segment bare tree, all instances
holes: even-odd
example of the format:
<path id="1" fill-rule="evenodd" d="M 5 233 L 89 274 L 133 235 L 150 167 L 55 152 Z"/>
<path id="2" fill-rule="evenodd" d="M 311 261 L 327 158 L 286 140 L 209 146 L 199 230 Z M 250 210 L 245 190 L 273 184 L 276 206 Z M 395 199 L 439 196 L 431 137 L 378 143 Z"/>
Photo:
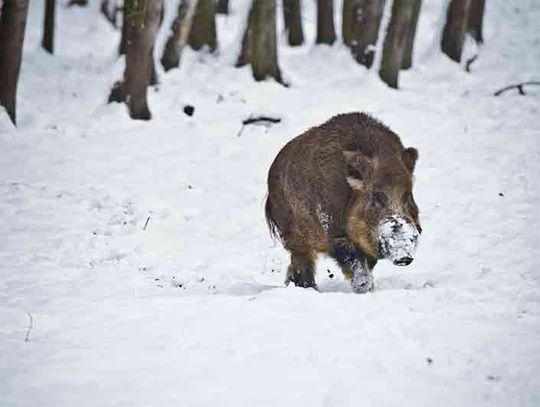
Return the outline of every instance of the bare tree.
<path id="1" fill-rule="evenodd" d="M 317 0 L 317 30 L 316 43 L 333 44 L 336 39 L 334 20 L 333 0 Z"/>
<path id="2" fill-rule="evenodd" d="M 461 58 L 465 37 L 468 27 L 471 0 L 451 0 L 448 7 L 445 26 L 444 27 L 441 44 L 442 51 L 453 60 L 457 62 L 461 62 Z"/>
<path id="3" fill-rule="evenodd" d="M 29 0 L 3 0 L 1 5 L 0 22 L 0 105 L 4 106 L 12 122 L 16 125 L 16 97 L 19 74 L 22 56 L 22 52 Z"/>
<path id="4" fill-rule="evenodd" d="M 45 0 L 44 26 L 43 34 L 41 46 L 48 52 L 52 54 L 54 50 L 54 37 L 55 15 L 55 10 L 56 0 Z"/>
<path id="5" fill-rule="evenodd" d="M 413 0 L 413 12 L 407 35 L 407 38 L 402 63 L 402 69 L 408 69 L 412 67 L 414 46 L 414 42 L 416 34 L 417 26 L 418 21 L 422 4 L 422 0 Z"/>
<path id="6" fill-rule="evenodd" d="M 301 4 L 301 0 L 283 0 L 283 10 L 284 16 L 285 28 L 287 32 L 288 41 L 289 45 L 293 46 L 297 46 L 302 45 L 304 41 L 304 37 L 302 23 Z"/>
<path id="7" fill-rule="evenodd" d="M 470 8 L 468 26 L 468 31 L 478 44 L 482 44 L 484 40 L 483 37 L 483 21 L 485 6 L 485 0 L 472 0 Z"/>
<path id="8" fill-rule="evenodd" d="M 398 77 L 399 71 L 402 65 L 403 57 L 405 50 L 410 26 L 413 15 L 413 9 L 414 5 L 411 0 L 394 0 L 392 6 L 392 14 L 387 33 L 384 42 L 382 60 L 379 75 L 383 81 L 387 83 L 391 88 L 398 88 Z"/>
<path id="9" fill-rule="evenodd" d="M 249 14 L 248 21 L 242 40 L 242 48 L 236 66 L 243 66 L 247 64 L 251 64 L 253 76 L 258 82 L 270 76 L 280 83 L 283 83 L 280 69 L 278 64 L 276 36 L 276 0 L 253 0 Z"/>
<path id="10" fill-rule="evenodd" d="M 343 0 L 342 15 L 342 33 L 343 43 L 348 46 L 351 46 L 354 40 L 355 28 L 356 21 L 358 17 L 359 0 Z"/>
<path id="11" fill-rule="evenodd" d="M 362 0 L 357 11 L 357 19 L 355 23 L 355 37 L 352 44 L 353 55 L 358 62 L 368 67 L 372 65 L 375 53 L 375 48 L 377 41 L 384 8 L 385 0 Z"/>
<path id="12" fill-rule="evenodd" d="M 220 14 L 225 14 L 225 15 L 229 14 L 229 0 L 218 0 L 217 5 L 217 13 Z"/>
<path id="13" fill-rule="evenodd" d="M 166 43 L 161 60 L 161 63 L 165 71 L 179 67 L 181 53 L 187 42 L 191 28 L 197 4 L 197 0 L 182 0 L 179 5 L 176 18 L 174 20 L 171 27 L 171 33 Z"/>
<path id="14" fill-rule="evenodd" d="M 119 51 L 119 55 L 125 55 L 126 53 L 130 36 L 130 31 L 133 26 L 131 23 L 133 18 L 137 16 L 139 5 L 138 1 L 142 1 L 144 5 L 149 0 L 125 0 L 123 5 L 121 38 L 120 42 Z M 150 50 L 151 60 L 150 58 L 151 68 L 150 85 L 158 85 L 158 77 L 153 56 L 153 46 L 151 52 Z M 161 9 L 158 27 L 160 26 L 164 18 L 163 7 Z"/>
<path id="15" fill-rule="evenodd" d="M 207 46 L 213 52 L 217 47 L 215 16 L 215 5 L 214 0 L 198 0 L 189 36 L 188 42 L 191 48 L 195 50 L 199 50 L 205 46 Z"/>
<path id="16" fill-rule="evenodd" d="M 115 84 L 108 101 L 127 102 L 130 116 L 134 119 L 148 120 L 152 118 L 146 101 L 147 88 L 150 83 L 152 68 L 152 51 L 159 26 L 162 7 L 162 0 L 125 0 L 124 9 L 124 24 L 128 23 L 126 46 L 126 64 L 123 81 Z"/>

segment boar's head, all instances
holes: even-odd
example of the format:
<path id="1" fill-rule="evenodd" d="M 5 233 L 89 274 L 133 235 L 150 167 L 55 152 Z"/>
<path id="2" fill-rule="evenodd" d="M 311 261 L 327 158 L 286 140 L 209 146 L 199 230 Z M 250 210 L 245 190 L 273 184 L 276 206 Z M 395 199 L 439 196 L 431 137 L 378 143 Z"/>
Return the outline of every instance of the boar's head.
<path id="1" fill-rule="evenodd" d="M 390 158 L 370 157 L 358 151 L 344 151 L 347 181 L 352 189 L 351 199 L 347 211 L 347 232 L 351 240 L 366 254 L 374 259 L 386 258 L 392 260 L 395 265 L 406 266 L 412 262 L 418 239 L 421 229 L 418 217 L 418 208 L 414 200 L 412 192 L 413 182 L 413 173 L 418 154 L 417 150 L 413 148 L 406 148 L 399 154 L 388 154 Z"/>

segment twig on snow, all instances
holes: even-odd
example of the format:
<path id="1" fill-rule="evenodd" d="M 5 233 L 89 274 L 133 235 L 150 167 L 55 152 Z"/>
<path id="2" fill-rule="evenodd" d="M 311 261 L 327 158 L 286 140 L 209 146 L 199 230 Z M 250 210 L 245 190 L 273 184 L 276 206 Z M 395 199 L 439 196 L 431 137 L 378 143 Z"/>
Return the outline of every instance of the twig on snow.
<path id="1" fill-rule="evenodd" d="M 151 217 L 149 216 L 148 216 L 145 223 L 143 229 L 141 230 L 145 231 L 147 227 Z"/>
<path id="2" fill-rule="evenodd" d="M 33 318 L 31 314 L 29 313 L 26 314 L 29 319 L 29 324 L 25 337 L 25 342 L 30 342 L 30 335 L 33 328 Z"/>
<path id="3" fill-rule="evenodd" d="M 528 82 L 524 82 L 512 85 L 507 86 L 501 89 L 500 89 L 494 93 L 494 96 L 498 96 L 507 91 L 515 88 L 518 89 L 518 90 L 521 95 L 525 95 L 524 86 L 529 85 L 533 85 L 540 86 L 540 82 L 538 81 L 526 81 Z"/>
<path id="4" fill-rule="evenodd" d="M 281 118 L 275 118 L 266 116 L 262 116 L 254 117 L 250 116 L 250 117 L 242 121 L 243 125 L 247 125 L 261 123 L 272 123 L 272 124 L 281 122 Z"/>
<path id="5" fill-rule="evenodd" d="M 475 55 L 466 61 L 466 63 L 465 68 L 466 72 L 470 73 L 471 71 L 471 65 L 476 61 L 479 56 L 479 54 L 477 54 Z"/>
<path id="6" fill-rule="evenodd" d="M 240 137 L 246 125 L 259 124 L 261 124 L 265 126 L 269 126 L 269 125 L 281 122 L 282 118 L 277 118 L 266 116 L 259 116 L 255 117 L 251 116 L 242 121 L 242 126 L 238 132 L 236 137 Z"/>

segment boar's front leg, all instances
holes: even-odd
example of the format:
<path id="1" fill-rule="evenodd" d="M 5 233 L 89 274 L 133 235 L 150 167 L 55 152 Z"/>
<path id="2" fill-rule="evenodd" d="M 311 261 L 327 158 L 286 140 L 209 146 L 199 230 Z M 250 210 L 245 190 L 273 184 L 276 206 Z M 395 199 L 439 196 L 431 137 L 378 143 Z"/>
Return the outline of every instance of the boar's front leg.
<path id="1" fill-rule="evenodd" d="M 314 272 L 315 263 L 313 255 L 309 253 L 291 252 L 291 263 L 289 266 L 285 283 L 287 285 L 292 282 L 298 287 L 311 288 L 317 289 Z"/>
<path id="2" fill-rule="evenodd" d="M 345 238 L 333 239 L 332 250 L 332 256 L 339 264 L 346 278 L 350 280 L 352 288 L 355 293 L 364 293 L 373 291 L 374 287 L 372 271 L 376 263 L 376 260 L 370 260 L 359 250 Z"/>

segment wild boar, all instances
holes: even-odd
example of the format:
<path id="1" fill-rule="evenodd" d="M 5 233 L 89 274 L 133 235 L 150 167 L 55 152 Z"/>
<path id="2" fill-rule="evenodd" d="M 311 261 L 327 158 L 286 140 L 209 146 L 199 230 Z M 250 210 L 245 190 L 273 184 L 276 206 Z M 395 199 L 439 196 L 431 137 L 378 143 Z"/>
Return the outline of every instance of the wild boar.
<path id="1" fill-rule="evenodd" d="M 323 124 L 309 130 L 292 140 L 282 148 L 270 168 L 268 178 L 268 195 L 265 208 L 267 222 L 272 235 L 280 239 L 291 257 L 285 283 L 293 282 L 296 286 L 317 288 L 314 273 L 316 256 L 321 252 L 335 259 L 350 282 L 355 293 L 363 293 L 374 290 L 372 271 L 379 259 L 391 259 L 395 265 L 406 266 L 412 262 L 421 228 L 416 204 L 412 193 L 413 173 L 418 156 L 416 148 L 404 148 L 398 136 L 385 125 L 365 113 L 339 114 Z"/>

